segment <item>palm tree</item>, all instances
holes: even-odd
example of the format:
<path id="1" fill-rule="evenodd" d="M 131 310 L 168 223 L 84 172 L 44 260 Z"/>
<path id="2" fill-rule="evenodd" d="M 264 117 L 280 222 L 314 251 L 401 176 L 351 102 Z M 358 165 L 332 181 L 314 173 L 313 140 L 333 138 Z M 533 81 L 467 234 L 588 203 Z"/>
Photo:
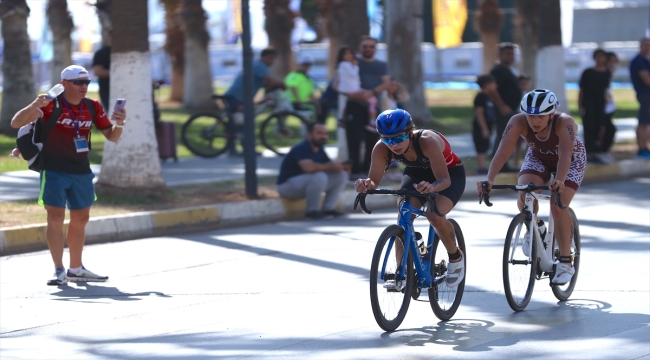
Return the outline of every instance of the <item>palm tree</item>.
<path id="1" fill-rule="evenodd" d="M 128 118 L 121 137 L 117 143 L 105 142 L 102 166 L 97 185 L 97 193 L 126 194 L 158 194 L 166 190 L 159 161 L 155 134 L 152 108 L 151 67 L 148 38 L 148 10 L 146 1 L 113 0 L 113 12 L 121 15 L 113 17 L 110 86 L 112 105 L 118 97 L 127 99 Z"/>
<path id="2" fill-rule="evenodd" d="M 544 14 L 544 21 L 539 21 L 539 50 L 537 56 L 537 70 L 536 75 L 537 83 L 537 87 L 548 89 L 554 92 L 560 102 L 560 111 L 568 112 L 568 107 L 566 103 L 564 50 L 562 44 L 561 15 L 560 0 L 545 0 L 540 2 L 539 14 Z"/>
<path id="3" fill-rule="evenodd" d="M 170 60 L 172 69 L 171 76 L 171 94 L 170 99 L 176 101 L 183 101 L 184 83 L 185 44 L 185 33 L 182 20 L 180 16 L 180 10 L 181 0 L 159 0 L 164 4 L 166 29 L 165 28 L 166 38 L 164 48 L 168 55 Z"/>
<path id="4" fill-rule="evenodd" d="M 538 34 L 540 7 L 540 0 L 516 0 L 516 13 L 514 19 L 515 30 L 514 31 L 514 37 L 520 49 L 520 56 L 519 69 L 524 73 L 531 77 L 530 83 L 532 87 L 536 87 L 536 72 L 537 54 L 539 46 L 538 43 Z"/>
<path id="5" fill-rule="evenodd" d="M 386 21 L 387 43 L 390 74 L 407 89 L 411 98 L 406 102 L 405 106 L 417 122 L 432 122 L 432 118 L 424 97 L 421 45 L 423 35 L 422 14 L 424 6 L 423 0 L 389 0 L 385 1 L 387 17 Z"/>
<path id="6" fill-rule="evenodd" d="M 7 135 L 16 135 L 18 130 L 11 127 L 10 123 L 15 113 L 33 101 L 36 96 L 30 51 L 30 41 L 27 30 L 27 20 L 30 10 L 25 0 L 15 0 L 11 2 L 5 1 L 0 2 L 0 11 L 1 31 L 4 42 L 2 69 L 4 76 L 2 103 L 2 109 L 0 115 L 0 133 Z"/>
<path id="7" fill-rule="evenodd" d="M 289 7 L 290 0 L 264 0 L 264 5 L 265 23 L 264 27 L 269 39 L 269 44 L 278 51 L 278 56 L 271 69 L 272 73 L 278 78 L 283 78 L 294 68 L 295 60 L 293 54 L 291 40 L 291 35 L 294 28 L 294 19 L 296 16 Z"/>
<path id="8" fill-rule="evenodd" d="M 481 41 L 483 45 L 483 64 L 482 73 L 489 73 L 489 72 L 498 58 L 498 51 L 497 46 L 500 40 L 499 34 L 504 20 L 504 14 L 499 8 L 498 0 L 482 0 L 477 11 L 474 16 L 474 28 L 479 33 Z"/>
<path id="9" fill-rule="evenodd" d="M 367 15 L 367 0 L 320 0 L 321 11 L 325 20 L 327 36 L 329 40 L 329 75 L 331 76 L 335 73 L 336 67 L 336 59 L 338 48 L 342 45 L 348 45 L 354 49 L 358 48 L 361 36 L 369 34 L 370 27 Z"/>
<path id="10" fill-rule="evenodd" d="M 183 103 L 185 108 L 198 110 L 215 108 L 215 104 L 211 96 L 213 92 L 212 83 L 212 76 L 209 61 L 208 48 L 209 40 L 209 35 L 206 29 L 206 21 L 207 17 L 206 13 L 202 7 L 201 0 L 182 0 L 181 15 L 185 29 L 185 39 L 184 90 Z"/>
<path id="11" fill-rule="evenodd" d="M 66 67 L 72 64 L 71 53 L 72 55 L 72 48 L 71 33 L 74 27 L 73 21 L 68 9 L 67 0 L 48 0 L 46 11 L 49 26 L 53 36 L 52 40 L 53 50 L 53 57 L 51 67 L 51 86 L 60 82 L 60 73 Z"/>
<path id="12" fill-rule="evenodd" d="M 108 40 L 107 42 L 108 35 L 112 28 L 111 16 L 112 8 L 112 0 L 96 0 L 94 3 L 100 24 L 101 28 L 102 40 L 102 46 L 108 45 Z"/>

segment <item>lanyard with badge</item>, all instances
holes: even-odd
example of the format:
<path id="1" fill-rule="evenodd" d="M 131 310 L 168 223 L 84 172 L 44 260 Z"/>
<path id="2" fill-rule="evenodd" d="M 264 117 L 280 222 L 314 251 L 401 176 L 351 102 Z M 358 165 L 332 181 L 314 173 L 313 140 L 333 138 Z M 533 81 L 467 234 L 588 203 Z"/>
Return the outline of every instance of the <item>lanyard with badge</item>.
<path id="1" fill-rule="evenodd" d="M 65 99 L 62 100 L 67 110 L 74 125 L 77 135 L 73 139 L 77 153 L 85 152 L 89 151 L 88 143 L 86 137 L 81 135 L 79 131 L 80 128 L 79 123 L 79 118 L 82 117 L 82 113 L 84 104 L 83 100 L 81 101 L 78 114 L 77 119 L 74 118 L 70 107 Z"/>

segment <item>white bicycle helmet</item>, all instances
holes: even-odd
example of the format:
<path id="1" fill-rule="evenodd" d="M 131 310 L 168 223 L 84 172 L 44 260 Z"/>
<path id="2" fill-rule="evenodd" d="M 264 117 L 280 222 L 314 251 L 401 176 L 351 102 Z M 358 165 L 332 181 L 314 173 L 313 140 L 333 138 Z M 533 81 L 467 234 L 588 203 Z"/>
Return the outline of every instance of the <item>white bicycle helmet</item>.
<path id="1" fill-rule="evenodd" d="M 549 90 L 543 89 L 536 89 L 525 94 L 520 103 L 520 111 L 527 114 L 534 115 L 545 115 L 553 113 L 559 107 L 559 102 L 555 94 Z"/>

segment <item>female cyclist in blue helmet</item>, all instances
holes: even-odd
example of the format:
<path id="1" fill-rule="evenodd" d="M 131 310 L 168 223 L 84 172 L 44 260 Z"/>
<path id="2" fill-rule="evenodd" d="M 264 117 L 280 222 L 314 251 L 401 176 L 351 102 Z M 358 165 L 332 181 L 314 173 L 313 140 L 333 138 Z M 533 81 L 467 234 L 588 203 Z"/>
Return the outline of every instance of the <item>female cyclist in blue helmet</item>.
<path id="1" fill-rule="evenodd" d="M 389 164 L 394 159 L 404 164 L 405 168 L 401 183 L 401 189 L 415 189 L 421 193 L 438 192 L 437 204 L 439 211 L 447 215 L 463 195 L 466 183 L 464 166 L 457 155 L 453 152 L 449 143 L 441 133 L 433 130 L 417 130 L 409 113 L 401 108 L 381 112 L 375 122 L 377 131 L 380 135 L 380 140 L 375 145 L 372 151 L 371 162 L 368 178 L 355 180 L 355 191 L 364 192 L 378 187 Z M 453 225 L 444 216 L 440 217 L 431 212 L 427 212 L 427 218 L 441 238 L 449 255 L 449 265 L 446 283 L 448 287 L 455 287 L 464 279 L 465 263 L 463 253 L 457 246 Z M 411 198 L 411 203 L 419 207 L 423 205 L 420 199 Z"/>
<path id="2" fill-rule="evenodd" d="M 561 200 L 567 207 L 563 210 L 551 202 L 551 209 L 555 223 L 555 230 L 560 250 L 560 263 L 552 282 L 559 285 L 569 282 L 575 272 L 573 268 L 570 246 L 571 240 L 572 220 L 568 212 L 568 207 L 583 179 L 586 165 L 586 154 L 584 146 L 577 134 L 578 127 L 573 118 L 566 114 L 557 111 L 559 101 L 554 93 L 545 89 L 536 89 L 525 94 L 520 103 L 520 113 L 513 116 L 508 122 L 498 149 L 491 162 L 486 179 L 489 192 L 497 174 L 508 160 L 513 151 L 519 137 L 523 137 L 528 147 L 519 175 L 518 184 L 533 183 L 540 186 L 548 183 L 552 172 L 557 173 L 549 186 L 561 196 Z M 521 196 L 517 203 L 520 210 L 524 207 Z M 483 181 L 479 181 L 477 185 L 480 194 Z M 524 249 L 530 248 L 524 245 Z"/>

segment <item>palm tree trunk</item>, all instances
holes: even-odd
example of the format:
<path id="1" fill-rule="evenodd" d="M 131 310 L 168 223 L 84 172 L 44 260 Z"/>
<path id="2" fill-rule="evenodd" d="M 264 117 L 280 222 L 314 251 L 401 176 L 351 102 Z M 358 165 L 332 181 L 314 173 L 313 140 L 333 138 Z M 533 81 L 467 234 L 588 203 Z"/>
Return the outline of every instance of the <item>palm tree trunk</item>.
<path id="1" fill-rule="evenodd" d="M 73 21 L 68 9 L 67 0 L 49 0 L 46 11 L 49 26 L 53 35 L 53 58 L 51 66 L 51 85 L 57 84 L 61 81 L 60 74 L 64 68 L 72 64 L 71 53 L 72 55 L 72 48 L 71 33 L 74 27 Z"/>
<path id="2" fill-rule="evenodd" d="M 338 49 L 343 43 L 340 38 L 342 30 L 344 9 L 343 0 L 321 0 L 321 12 L 324 18 L 325 28 L 325 34 L 329 41 L 328 66 L 328 78 L 332 77 L 336 74 L 337 58 Z"/>
<path id="3" fill-rule="evenodd" d="M 517 13 L 515 14 L 514 21 L 515 28 L 514 33 L 514 37 L 520 49 L 520 60 L 518 68 L 523 73 L 531 77 L 530 84 L 532 88 L 537 87 L 536 71 L 537 55 L 539 47 L 538 42 L 538 32 L 540 12 L 540 0 L 516 0 L 516 7 Z"/>
<path id="4" fill-rule="evenodd" d="M 386 0 L 385 4 L 387 13 L 386 24 L 389 71 L 393 78 L 403 85 L 410 95 L 410 99 L 403 105 L 411 114 L 414 120 L 420 123 L 432 123 L 432 118 L 424 96 L 421 45 L 423 34 L 422 18 L 423 4 L 422 0 Z"/>
<path id="5" fill-rule="evenodd" d="M 483 47 L 483 60 L 482 73 L 489 73 L 494 64 L 498 58 L 498 51 L 497 46 L 500 41 L 500 30 L 503 24 L 504 14 L 499 8 L 498 0 L 483 0 L 474 16 L 474 28 L 479 33 Z"/>
<path id="6" fill-rule="evenodd" d="M 206 23 L 207 15 L 202 7 L 201 0 L 182 0 L 182 7 L 181 14 L 186 32 L 185 44 L 184 83 L 184 90 L 183 103 L 185 108 L 194 110 L 211 109 L 216 106 L 211 96 L 213 92 L 211 72 L 208 53 L 209 35 L 206 29 Z"/>
<path id="7" fill-rule="evenodd" d="M 271 69 L 272 74 L 277 78 L 282 79 L 291 71 L 295 68 L 295 61 L 292 49 L 291 41 L 291 37 L 294 26 L 294 21 L 295 15 L 289 7 L 290 0 L 264 0 L 265 23 L 264 27 L 269 39 L 269 44 L 277 50 L 278 56 Z"/>
<path id="8" fill-rule="evenodd" d="M 537 56 L 537 64 L 539 64 L 536 75 L 537 79 L 537 87 L 548 89 L 554 92 L 560 102 L 560 111 L 568 112 L 568 107 L 566 103 L 564 50 L 562 45 L 561 18 L 560 0 L 545 0 L 540 3 L 540 13 L 544 15 L 544 21 L 540 21 L 539 26 L 539 50 Z"/>
<path id="9" fill-rule="evenodd" d="M 96 188 L 98 193 L 125 194 L 160 194 L 166 191 L 158 156 L 158 148 L 155 133 L 152 107 L 151 66 L 148 38 L 148 16 L 147 1 L 113 0 L 113 12 L 120 15 L 113 18 L 110 87 L 112 105 L 118 97 L 127 99 L 127 122 L 117 144 L 106 140 L 105 144 L 101 170 Z"/>
<path id="10" fill-rule="evenodd" d="M 111 15 L 112 9 L 112 0 L 96 0 L 94 4 L 97 13 L 101 28 L 102 40 L 102 46 L 110 45 L 107 39 L 112 27 Z"/>
<path id="11" fill-rule="evenodd" d="M 1 32 L 4 42 L 2 69 L 4 76 L 2 103 L 2 109 L 0 115 L 0 133 L 14 136 L 18 131 L 10 126 L 11 120 L 17 111 L 23 108 L 33 101 L 36 96 L 30 51 L 30 41 L 27 30 L 27 20 L 30 10 L 25 0 L 17 0 L 10 3 L 4 1 L 0 7 Z"/>
<path id="12" fill-rule="evenodd" d="M 165 7 L 166 39 L 164 48 L 169 57 L 171 65 L 171 91 L 170 100 L 182 102 L 184 89 L 185 32 L 183 28 L 182 18 L 180 16 L 180 11 L 181 0 L 161 0 Z"/>

